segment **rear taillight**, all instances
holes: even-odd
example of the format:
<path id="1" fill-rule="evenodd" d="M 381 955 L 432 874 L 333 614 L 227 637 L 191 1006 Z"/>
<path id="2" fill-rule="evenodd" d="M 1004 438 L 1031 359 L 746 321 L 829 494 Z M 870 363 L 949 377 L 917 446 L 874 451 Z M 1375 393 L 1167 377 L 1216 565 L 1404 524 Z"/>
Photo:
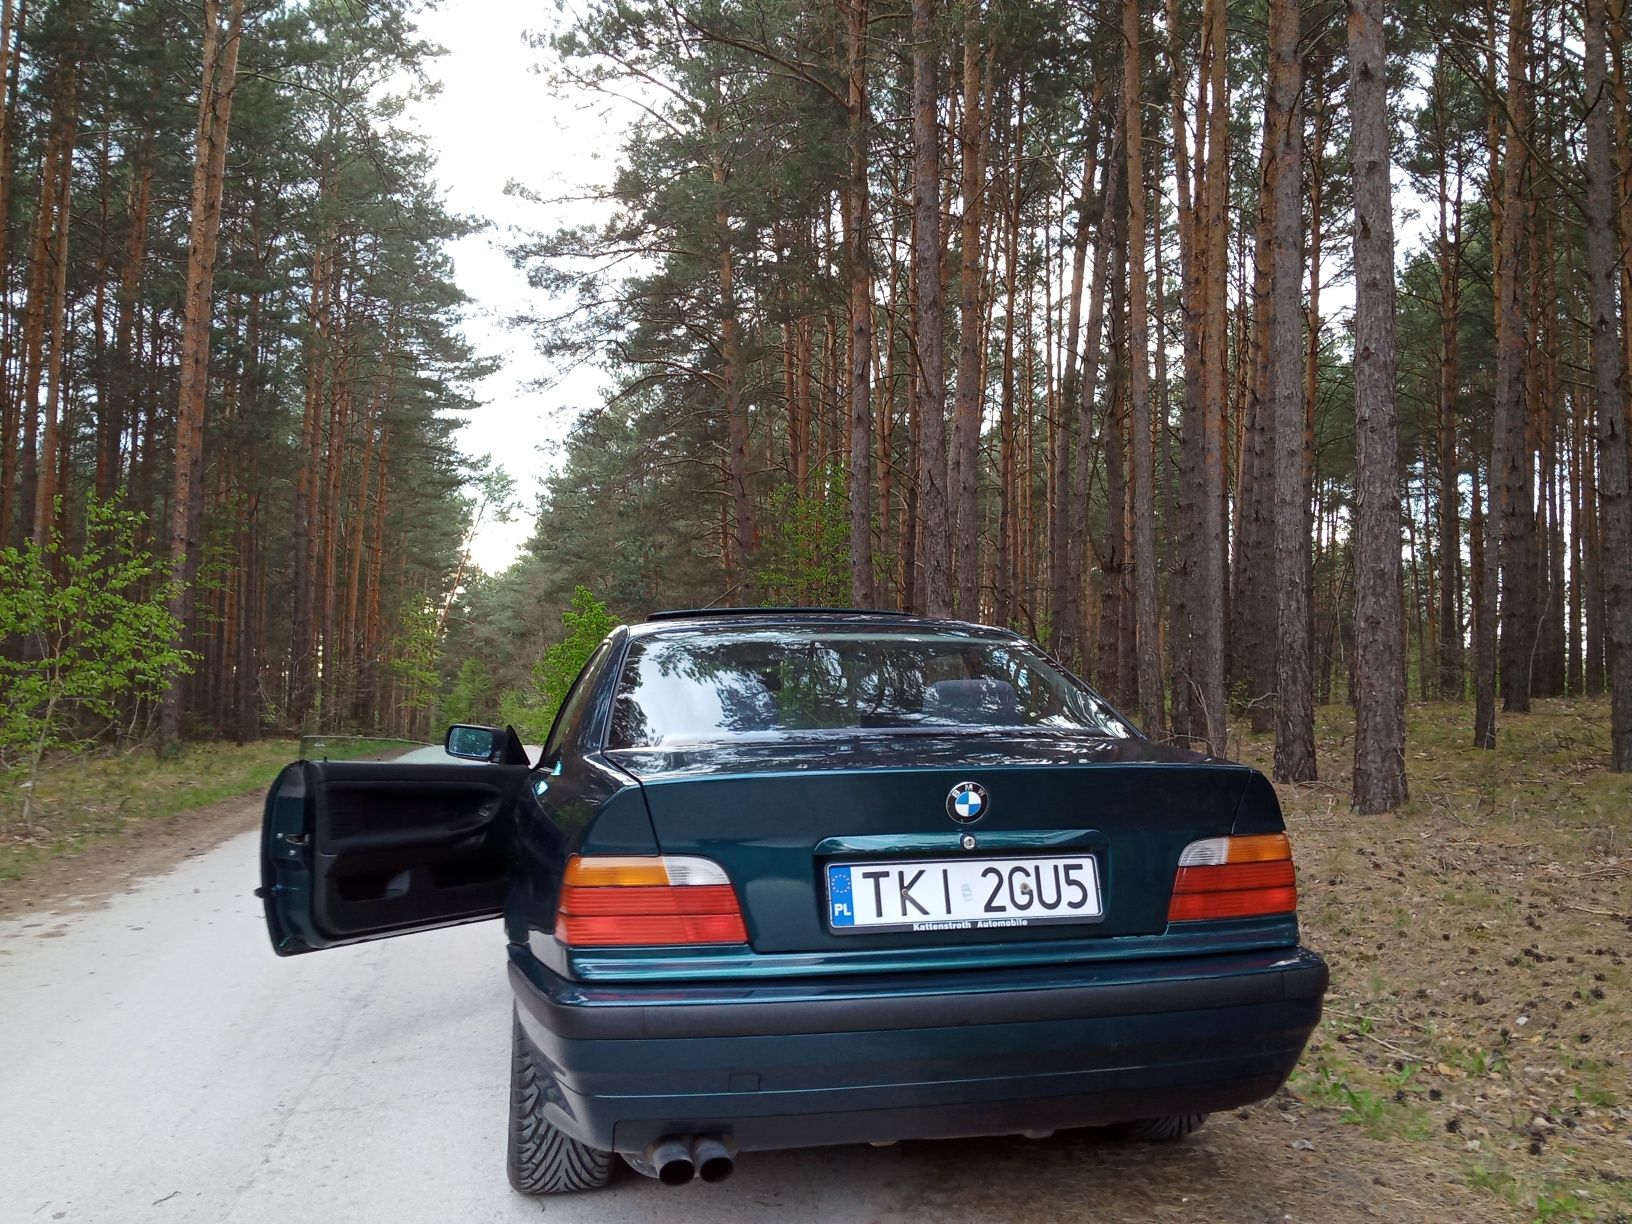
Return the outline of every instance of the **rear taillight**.
<path id="1" fill-rule="evenodd" d="M 665 945 L 746 942 L 747 937 L 738 899 L 722 867 L 708 859 L 678 856 L 573 856 L 567 864 L 558 908 L 557 937 L 568 946 Z"/>
<path id="2" fill-rule="evenodd" d="M 1224 919 L 1291 913 L 1297 908 L 1297 889 L 1289 841 L 1284 833 L 1212 838 L 1191 843 L 1180 856 L 1168 917 L 1169 922 Z"/>

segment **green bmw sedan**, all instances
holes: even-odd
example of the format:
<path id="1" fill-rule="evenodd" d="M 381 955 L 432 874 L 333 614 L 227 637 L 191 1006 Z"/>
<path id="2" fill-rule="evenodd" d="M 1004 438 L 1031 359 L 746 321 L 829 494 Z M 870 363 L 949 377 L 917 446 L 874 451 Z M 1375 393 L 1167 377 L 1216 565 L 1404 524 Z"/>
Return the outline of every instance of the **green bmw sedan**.
<path id="1" fill-rule="evenodd" d="M 266 799 L 260 892 L 274 949 L 282 956 L 502 916 L 514 996 L 508 1162 L 514 1188 L 532 1194 L 588 1190 L 607 1183 L 616 1157 L 668 1185 L 727 1178 L 741 1154 L 763 1149 L 1111 1127 L 1133 1139 L 1180 1139 L 1214 1112 L 1266 1099 L 1287 1079 L 1320 1015 L 1328 968 L 1299 942 L 1295 871 L 1276 793 L 1256 770 L 1149 741 L 1086 685 L 1012 631 L 870 611 L 743 610 L 663 613 L 609 634 L 575 681 L 536 762 L 509 729 L 457 725 L 448 732 L 446 764 L 302 761 L 285 768 Z"/>

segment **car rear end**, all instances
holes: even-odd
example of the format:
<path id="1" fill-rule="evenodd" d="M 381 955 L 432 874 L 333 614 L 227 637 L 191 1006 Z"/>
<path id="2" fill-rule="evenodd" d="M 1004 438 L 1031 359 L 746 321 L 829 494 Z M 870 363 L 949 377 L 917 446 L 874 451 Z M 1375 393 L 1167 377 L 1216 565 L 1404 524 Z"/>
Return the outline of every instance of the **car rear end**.
<path id="1" fill-rule="evenodd" d="M 1150 744 L 1099 703 L 1042 692 L 1049 664 L 1006 635 L 918 623 L 892 629 L 874 623 L 723 630 L 685 626 L 632 642 L 623 694 L 639 708 L 617 712 L 603 760 L 637 787 L 652 829 L 645 853 L 598 853 L 591 829 L 553 901 L 554 923 L 512 946 L 511 970 L 527 1035 L 554 1073 L 554 1124 L 587 1144 L 648 1164 L 665 1138 L 711 1136 L 739 1150 L 1040 1131 L 1228 1109 L 1270 1096 L 1288 1076 L 1320 1014 L 1326 966 L 1299 945 L 1292 857 L 1272 787 L 1255 771 Z M 720 735 L 699 735 L 687 721 L 685 684 L 712 686 L 705 717 Z M 882 656 L 855 641 L 895 633 Z"/>

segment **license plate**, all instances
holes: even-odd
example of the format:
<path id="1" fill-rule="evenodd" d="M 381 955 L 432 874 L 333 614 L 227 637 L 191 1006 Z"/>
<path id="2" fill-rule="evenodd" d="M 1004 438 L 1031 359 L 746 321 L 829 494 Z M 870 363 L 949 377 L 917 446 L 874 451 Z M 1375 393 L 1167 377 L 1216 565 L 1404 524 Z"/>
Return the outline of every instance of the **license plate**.
<path id="1" fill-rule="evenodd" d="M 1099 921 L 1104 915 L 1095 857 L 1091 855 L 1067 857 L 939 860 L 900 862 L 836 863 L 826 865 L 829 927 L 836 933 L 900 930 L 918 931 L 988 929 Z"/>

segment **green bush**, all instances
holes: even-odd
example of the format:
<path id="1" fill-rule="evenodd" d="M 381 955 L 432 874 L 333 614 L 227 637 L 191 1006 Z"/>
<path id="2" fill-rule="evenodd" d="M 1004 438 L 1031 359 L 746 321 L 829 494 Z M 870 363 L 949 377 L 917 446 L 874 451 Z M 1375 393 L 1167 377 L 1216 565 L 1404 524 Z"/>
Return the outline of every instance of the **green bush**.
<path id="1" fill-rule="evenodd" d="M 496 699 L 491 678 L 485 665 L 477 658 L 467 658 L 449 687 L 443 701 L 440 721 L 444 724 L 468 723 L 487 725 L 495 715 Z"/>
<path id="2" fill-rule="evenodd" d="M 531 743 L 543 742 L 570 687 L 598 645 L 620 622 L 587 587 L 576 585 L 569 608 L 561 614 L 567 633 L 563 640 L 548 648 L 532 669 L 531 682 L 525 689 L 505 694 L 501 704 L 501 718 L 513 726 L 524 741 Z"/>
<path id="3" fill-rule="evenodd" d="M 22 819 L 25 829 L 31 826 L 34 784 L 47 751 L 81 749 L 138 701 L 161 697 L 175 673 L 187 670 L 190 655 L 176 646 L 181 627 L 166 606 L 172 589 L 163 566 L 134 542 L 143 516 L 94 499 L 87 504 L 84 544 L 74 552 L 54 527 L 46 541 L 26 541 L 21 548 L 0 548 L 0 640 L 15 643 L 16 649 L 0 652 L 0 773 L 24 777 Z"/>

